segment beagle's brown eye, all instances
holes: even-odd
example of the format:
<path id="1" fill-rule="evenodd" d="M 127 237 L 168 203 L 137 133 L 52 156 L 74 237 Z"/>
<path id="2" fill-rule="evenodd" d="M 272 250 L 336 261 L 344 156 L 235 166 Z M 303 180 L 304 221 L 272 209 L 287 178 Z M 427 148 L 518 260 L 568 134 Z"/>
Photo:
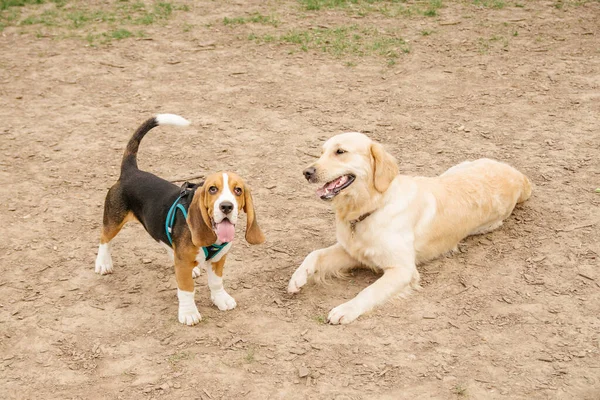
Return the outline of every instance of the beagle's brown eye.
<path id="1" fill-rule="evenodd" d="M 242 193 L 242 189 L 239 187 L 235 187 L 234 189 L 234 193 L 238 196 L 240 196 Z"/>
<path id="2" fill-rule="evenodd" d="M 340 155 L 346 153 L 346 151 L 342 149 L 337 149 L 335 154 Z"/>
<path id="3" fill-rule="evenodd" d="M 209 193 L 212 194 L 216 194 L 218 192 L 218 188 L 216 186 L 213 186 L 209 187 Z"/>

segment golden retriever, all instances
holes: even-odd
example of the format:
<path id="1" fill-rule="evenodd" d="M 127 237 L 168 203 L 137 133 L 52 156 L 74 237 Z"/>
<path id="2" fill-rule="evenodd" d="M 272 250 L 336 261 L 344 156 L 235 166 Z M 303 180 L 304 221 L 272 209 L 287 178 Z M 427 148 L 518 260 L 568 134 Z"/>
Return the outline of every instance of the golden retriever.
<path id="1" fill-rule="evenodd" d="M 419 275 L 416 265 L 456 249 L 459 242 L 467 236 L 485 233 L 500 227 L 513 210 L 516 204 L 527 200 L 531 194 L 531 184 L 527 177 L 509 165 L 489 159 L 462 162 L 437 177 L 418 177 L 399 175 L 397 162 L 382 146 L 361 133 L 351 132 L 334 136 L 324 143 L 321 157 L 303 173 L 308 181 L 322 185 L 316 192 L 321 199 L 330 201 L 335 212 L 337 243 L 329 247 L 311 252 L 292 276 L 287 291 L 296 294 L 312 275 L 321 278 L 332 275 L 340 275 L 344 272 L 357 267 L 367 267 L 384 273 L 381 277 L 351 300 L 331 310 L 327 321 L 332 324 L 346 324 L 396 295 L 406 295 L 413 289 L 419 288 Z"/>

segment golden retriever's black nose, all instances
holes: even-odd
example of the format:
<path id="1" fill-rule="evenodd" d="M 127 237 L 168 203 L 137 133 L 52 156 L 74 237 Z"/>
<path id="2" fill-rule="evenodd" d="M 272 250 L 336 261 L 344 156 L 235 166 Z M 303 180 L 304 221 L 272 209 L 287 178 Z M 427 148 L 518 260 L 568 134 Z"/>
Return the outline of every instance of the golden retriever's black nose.
<path id="1" fill-rule="evenodd" d="M 233 205 L 231 202 L 227 201 L 223 201 L 219 206 L 219 209 L 225 214 L 229 214 L 233 209 Z"/>
<path id="2" fill-rule="evenodd" d="M 306 179 L 306 180 L 310 182 L 315 176 L 316 172 L 316 168 L 312 167 L 309 167 L 303 171 L 304 176 Z"/>

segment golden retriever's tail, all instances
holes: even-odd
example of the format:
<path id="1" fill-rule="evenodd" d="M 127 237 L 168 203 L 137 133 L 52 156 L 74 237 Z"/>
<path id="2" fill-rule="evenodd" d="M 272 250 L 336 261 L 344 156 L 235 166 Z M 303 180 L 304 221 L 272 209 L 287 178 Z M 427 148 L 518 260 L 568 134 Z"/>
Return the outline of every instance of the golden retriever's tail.
<path id="1" fill-rule="evenodd" d="M 530 181 L 524 174 L 523 176 L 523 185 L 521 194 L 517 202 L 521 203 L 529 199 L 532 193 L 532 186 Z"/>

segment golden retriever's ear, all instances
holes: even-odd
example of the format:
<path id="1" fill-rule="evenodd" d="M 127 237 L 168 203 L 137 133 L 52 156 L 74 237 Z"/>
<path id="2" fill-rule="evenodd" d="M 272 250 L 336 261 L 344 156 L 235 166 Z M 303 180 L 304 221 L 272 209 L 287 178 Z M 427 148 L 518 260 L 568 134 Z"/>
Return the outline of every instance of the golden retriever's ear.
<path id="1" fill-rule="evenodd" d="M 244 204 L 243 209 L 247 216 L 246 232 L 245 237 L 247 242 L 251 244 L 260 244 L 264 242 L 265 238 L 263 233 L 257 223 L 255 213 L 252 196 L 249 188 L 246 185 L 244 192 Z"/>
<path id="2" fill-rule="evenodd" d="M 198 247 L 204 247 L 209 246 L 217 241 L 217 237 L 212 228 L 212 224 L 208 212 L 205 200 L 206 192 L 205 187 L 197 189 L 188 210 L 187 222 L 191 232 L 193 244 Z"/>
<path id="3" fill-rule="evenodd" d="M 386 152 L 382 145 L 378 143 L 373 143 L 371 146 L 371 154 L 374 160 L 373 182 L 376 190 L 382 193 L 386 191 L 395 177 L 399 174 L 399 170 L 396 161 L 393 156 Z"/>

